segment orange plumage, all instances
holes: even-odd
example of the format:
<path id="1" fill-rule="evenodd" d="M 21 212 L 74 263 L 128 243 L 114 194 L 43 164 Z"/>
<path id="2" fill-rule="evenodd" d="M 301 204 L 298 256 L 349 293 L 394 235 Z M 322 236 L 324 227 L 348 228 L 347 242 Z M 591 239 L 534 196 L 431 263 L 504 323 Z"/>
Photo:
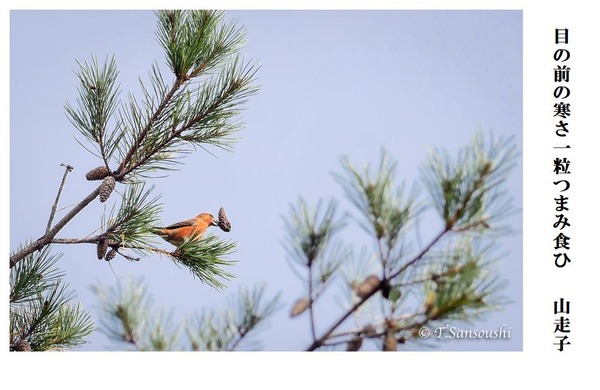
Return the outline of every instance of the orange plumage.
<path id="1" fill-rule="evenodd" d="M 155 228 L 153 232 L 163 238 L 163 239 L 176 246 L 180 245 L 188 238 L 194 241 L 198 241 L 202 236 L 208 227 L 213 226 L 217 226 L 217 222 L 212 214 L 208 213 L 201 213 L 195 217 L 187 220 L 172 224 L 168 226 Z"/>

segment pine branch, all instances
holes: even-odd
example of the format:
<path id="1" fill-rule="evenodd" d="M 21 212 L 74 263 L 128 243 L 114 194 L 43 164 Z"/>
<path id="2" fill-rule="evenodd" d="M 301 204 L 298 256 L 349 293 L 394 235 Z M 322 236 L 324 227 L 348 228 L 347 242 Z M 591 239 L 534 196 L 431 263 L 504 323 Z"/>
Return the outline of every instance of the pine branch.
<path id="1" fill-rule="evenodd" d="M 230 260 L 226 260 L 222 257 L 232 253 L 237 243 L 222 241 L 212 235 L 208 235 L 203 237 L 198 241 L 187 240 L 174 251 L 166 254 L 177 264 L 184 266 L 196 277 L 197 277 L 203 282 L 217 289 L 224 289 L 226 286 L 218 279 L 228 280 L 232 279 L 234 275 L 222 269 L 223 266 L 231 266 L 235 262 Z"/>
<path id="2" fill-rule="evenodd" d="M 151 224 L 157 220 L 157 214 L 161 208 L 156 204 L 158 197 L 151 200 L 147 200 L 150 190 L 143 193 L 144 185 L 130 185 L 120 209 L 120 213 L 117 220 L 118 224 L 113 224 L 108 230 L 109 235 L 100 237 L 79 239 L 55 239 L 56 234 L 73 218 L 99 195 L 101 185 L 68 213 L 52 228 L 42 237 L 36 241 L 19 250 L 10 257 L 10 265 L 11 268 L 28 255 L 43 248 L 52 242 L 65 244 L 86 243 L 96 243 L 103 238 L 112 239 L 118 242 L 131 243 L 135 244 L 142 242 L 140 237 L 149 232 Z"/>
<path id="3" fill-rule="evenodd" d="M 448 228 L 458 231 L 465 231 L 479 229 L 486 230 L 490 228 L 493 222 L 505 216 L 512 211 L 506 195 L 499 187 L 509 170 L 513 167 L 516 154 L 510 144 L 510 139 L 502 139 L 496 140 L 490 136 L 487 143 L 482 134 L 477 134 L 474 138 L 471 147 L 463 148 L 454 162 L 448 157 L 447 152 L 438 150 L 431 153 L 429 160 L 423 171 L 423 178 L 431 196 L 432 202 Z"/>
<path id="4" fill-rule="evenodd" d="M 385 280 L 384 280 L 361 297 L 359 301 L 354 304 L 328 328 L 328 330 L 323 333 L 321 337 L 315 340 L 306 350 L 309 351 L 313 351 L 322 346 L 334 331 L 345 322 L 347 318 L 355 312 L 373 296 L 378 292 L 392 279 L 399 275 L 407 269 L 423 258 L 423 257 L 433 246 L 437 244 L 448 231 L 444 230 L 431 240 L 429 244 L 420 251 L 414 258 L 409 261 L 397 271 L 393 273 Z"/>
<path id="5" fill-rule="evenodd" d="M 116 85 L 118 74 L 115 58 L 107 59 L 104 66 L 100 69 L 97 59 L 93 56 L 91 64 L 78 62 L 79 68 L 78 77 L 80 81 L 78 104 L 79 108 L 74 108 L 68 102 L 65 106 L 66 113 L 71 122 L 89 142 L 93 144 L 102 159 L 105 166 L 109 167 L 110 160 L 121 138 L 118 130 L 108 131 L 108 125 L 116 109 L 119 89 Z"/>
<path id="6" fill-rule="evenodd" d="M 38 295 L 37 293 L 46 289 L 52 284 L 64 276 L 64 273 L 60 272 L 54 267 L 61 255 L 50 255 L 49 251 L 49 247 L 45 247 L 39 254 L 26 256 L 23 261 L 17 264 L 15 268 L 11 270 L 9 279 L 11 288 L 10 295 L 10 303 L 20 304 L 25 303 L 33 299 Z"/>
<path id="7" fill-rule="evenodd" d="M 398 257 L 393 255 L 393 251 L 398 247 L 404 234 L 418 213 L 415 191 L 407 196 L 404 191 L 405 185 L 401 185 L 394 193 L 395 186 L 394 181 L 396 162 L 391 161 L 386 151 L 382 150 L 379 166 L 374 175 L 370 171 L 369 164 L 361 171 L 354 167 L 346 157 L 341 159 L 344 174 L 334 174 L 334 177 L 344 190 L 346 197 L 361 215 L 357 220 L 359 225 L 371 236 L 375 238 L 378 254 L 378 258 L 381 264 L 383 279 L 392 270 Z"/>
<path id="8" fill-rule="evenodd" d="M 141 287 L 139 283 L 130 282 L 124 287 L 120 284 L 113 288 L 109 289 L 101 285 L 95 285 L 91 288 L 101 301 L 101 308 L 105 315 L 100 320 L 100 331 L 106 334 L 109 338 L 123 342 L 132 346 L 139 351 L 145 349 L 142 338 L 147 325 L 150 307 L 145 288 Z"/>
<path id="9" fill-rule="evenodd" d="M 151 153 L 146 153 L 146 157 L 139 161 L 132 162 L 134 156 L 141 153 L 139 149 L 143 147 L 145 141 L 154 124 L 164 113 L 172 102 L 173 97 L 183 84 L 182 81 L 177 80 L 162 99 L 160 103 L 146 123 L 137 134 L 134 140 L 129 142 L 129 149 L 123 158 L 121 158 L 121 162 L 116 172 L 118 178 L 122 180 L 130 173 L 142 165 L 148 160 L 150 156 L 166 146 L 173 137 L 170 137 L 169 141 L 163 141 L 159 146 L 151 150 Z M 142 116 L 135 111 L 139 109 L 132 103 L 130 105 L 133 117 Z M 139 123 L 141 119 L 136 119 L 133 124 Z"/>
<path id="10" fill-rule="evenodd" d="M 280 307 L 279 300 L 279 294 L 270 299 L 265 298 L 265 288 L 261 285 L 256 285 L 252 289 L 242 288 L 230 301 L 229 307 L 219 311 L 204 311 L 201 316 L 195 318 L 195 325 L 188 325 L 187 332 L 193 350 L 214 350 L 235 351 L 243 346 L 258 348 L 253 342 L 252 337 Z"/>
<path id="11" fill-rule="evenodd" d="M 323 212 L 321 201 L 314 210 L 310 210 L 303 199 L 299 199 L 297 207 L 292 207 L 290 218 L 285 220 L 289 239 L 292 243 L 287 249 L 291 257 L 306 269 L 307 275 L 307 286 L 308 294 L 306 299 L 298 301 L 292 310 L 292 317 L 297 316 L 308 308 L 310 328 L 313 339 L 316 339 L 316 320 L 314 306 L 315 301 L 324 289 L 327 282 L 335 271 L 338 265 L 326 261 L 323 255 L 333 235 L 343 227 L 343 222 L 336 217 L 336 205 L 332 200 Z M 316 274 L 315 269 L 317 265 L 321 266 L 320 272 Z"/>
<path id="12" fill-rule="evenodd" d="M 111 339 L 139 350 L 171 350 L 180 342 L 179 332 L 184 329 L 189 341 L 191 350 L 225 350 L 230 351 L 254 344 L 252 338 L 275 312 L 279 307 L 279 294 L 272 298 L 266 298 L 264 286 L 258 285 L 250 289 L 242 288 L 230 301 L 226 308 L 219 310 L 204 311 L 194 317 L 195 321 L 186 321 L 180 324 L 171 324 L 162 313 L 158 314 L 152 304 L 145 285 L 140 282 L 130 281 L 125 285 L 109 288 L 97 284 L 92 288 L 102 303 L 102 309 L 105 315 L 101 319 L 101 331 Z"/>
<path id="13" fill-rule="evenodd" d="M 246 65 L 235 55 L 244 39 L 244 31 L 231 25 L 219 28 L 223 13 L 208 11 L 163 11 L 157 13 L 159 20 L 157 36 L 167 55 L 168 63 L 176 77 L 171 89 L 167 88 L 156 66 L 151 75 L 152 93 L 143 86 L 146 107 L 153 107 L 152 111 L 141 109 L 133 97 L 122 112 L 122 122 L 128 124 L 128 152 L 123 152 L 116 178 L 120 181 L 133 172 L 139 175 L 158 169 L 168 169 L 182 153 L 186 153 L 187 147 L 201 147 L 205 144 L 227 148 L 232 141 L 227 138 L 240 128 L 231 122 L 247 98 L 256 92 L 257 88 L 252 86 L 257 70 L 256 66 Z M 202 84 L 191 91 L 193 80 L 204 76 Z M 218 66 L 224 69 L 215 76 L 211 75 L 212 69 Z"/>
<path id="14" fill-rule="evenodd" d="M 300 198 L 296 207 L 292 206 L 290 212 L 290 218 L 285 220 L 285 224 L 290 243 L 286 247 L 289 256 L 303 266 L 309 266 L 320 259 L 325 250 L 330 238 L 344 226 L 344 222 L 338 219 L 336 213 L 336 202 L 330 201 L 327 205 L 325 211 L 322 211 L 322 204 L 320 201 L 315 209 L 310 209 L 304 200 Z"/>
<path id="15" fill-rule="evenodd" d="M 73 305 L 69 302 L 75 297 L 74 293 L 67 290 L 67 285 L 62 282 L 63 274 L 53 267 L 61 256 L 50 256 L 48 246 L 38 254 L 30 254 L 11 271 L 10 280 L 11 287 L 10 300 L 11 304 L 10 317 L 11 330 L 10 335 L 11 350 L 29 350 L 42 351 L 52 349 L 60 349 L 73 347 L 84 343 L 84 339 L 92 330 L 92 323 L 89 314 L 81 310 L 80 305 Z"/>
<path id="16" fill-rule="evenodd" d="M 375 251 L 381 267 L 381 276 L 372 274 L 359 284 L 351 284 L 358 299 L 319 338 L 313 337 L 313 342 L 306 350 L 314 350 L 323 346 L 339 345 L 341 341 L 330 342 L 331 337 L 335 337 L 335 331 L 354 313 L 377 293 L 381 291 L 381 310 L 387 322 L 385 329 L 378 335 L 384 337 L 383 350 L 395 350 L 399 341 L 395 335 L 403 329 L 396 324 L 394 314 L 399 305 L 403 287 L 422 285 L 427 288 L 424 295 L 426 309 L 418 323 L 423 324 L 443 318 L 462 319 L 473 315 L 480 310 L 492 308 L 489 298 L 498 288 L 496 281 L 485 278 L 480 258 L 470 252 L 470 244 L 462 241 L 456 244 L 457 253 L 445 253 L 437 259 L 454 259 L 446 268 L 430 272 L 423 277 L 405 280 L 405 276 L 419 264 L 435 264 L 430 252 L 445 237 L 451 233 L 471 238 L 490 229 L 489 221 L 498 219 L 504 214 L 502 209 L 507 203 L 503 201 L 504 195 L 498 188 L 512 163 L 514 155 L 507 141 L 491 139 L 489 147 L 480 135 L 476 135 L 470 148 L 463 149 L 454 164 L 446 155 L 434 154 L 428 166 L 429 173 L 426 177 L 434 204 L 444 222 L 444 227 L 429 243 L 410 259 L 400 263 L 402 248 L 398 249 L 402 232 L 414 218 L 415 200 L 414 195 L 406 200 L 401 192 L 392 193 L 394 164 L 389 162 L 384 152 L 377 173 L 372 178 L 368 165 L 364 171 L 357 170 L 345 159 L 341 160 L 347 176 L 336 176 L 351 203 L 362 214 L 358 222 L 368 234 L 375 238 Z M 363 336 L 354 333 L 347 341 L 349 350 L 359 349 Z M 300 242 L 307 237 L 307 231 L 297 227 L 300 238 L 295 241 Z"/>
<path id="17" fill-rule="evenodd" d="M 93 236 L 82 238 L 55 238 L 51 240 L 52 245 L 53 244 L 82 244 L 86 243 L 91 244 L 97 244 L 102 240 L 104 236 L 102 235 L 95 235 L 97 236 Z"/>
<path id="18" fill-rule="evenodd" d="M 234 263 L 223 258 L 234 251 L 236 243 L 222 241 L 211 235 L 197 242 L 185 242 L 172 252 L 147 245 L 153 227 L 157 224 L 160 208 L 157 197 L 151 199 L 141 180 L 151 171 L 171 169 L 179 157 L 198 147 L 205 149 L 207 144 L 226 149 L 236 140 L 230 138 L 241 126 L 234 122 L 247 98 L 259 89 L 253 85 L 258 67 L 245 63 L 237 53 L 243 43 L 245 32 L 233 23 L 223 24 L 223 12 L 205 11 L 160 11 L 157 35 L 176 78 L 169 87 L 156 65 L 151 68 L 149 85 L 141 84 L 143 97 L 140 104 L 132 93 L 128 102 L 119 105 L 118 73 L 115 58 L 109 58 L 101 66 L 94 56 L 90 62 L 78 62 L 79 93 L 75 107 L 66 102 L 65 111 L 70 121 L 87 142 L 76 140 L 85 149 L 102 160 L 102 165 L 87 172 L 86 180 L 103 180 L 101 184 L 53 226 L 56 209 L 68 174 L 73 167 L 67 166 L 43 236 L 19 249 L 10 256 L 11 280 L 11 350 L 40 350 L 68 348 L 83 343 L 83 337 L 91 332 L 91 322 L 88 314 L 69 302 L 74 296 L 59 279 L 60 274 L 50 268 L 55 258 L 46 261 L 49 244 L 96 244 L 98 257 L 110 261 L 117 253 L 129 260 L 140 260 L 129 255 L 126 251 L 159 253 L 186 267 L 204 282 L 216 288 L 226 287 L 222 282 L 234 276 L 220 267 Z M 127 184 L 117 212 L 102 223 L 102 234 L 80 238 L 56 238 L 63 227 L 98 196 L 104 203 L 114 191 L 116 181 Z M 173 339 L 161 320 L 157 321 L 147 340 L 141 340 L 132 323 L 131 314 L 120 305 L 114 313 L 125 327 L 120 338 L 138 348 L 160 350 L 171 348 Z M 244 323 L 234 347 L 259 323 L 253 312 L 249 323 Z M 117 170 L 111 170 L 111 164 L 117 164 Z"/>
<path id="19" fill-rule="evenodd" d="M 256 92 L 257 88 L 252 86 L 256 73 L 256 67 L 244 65 L 233 54 L 237 52 L 243 41 L 243 30 L 234 28 L 233 24 L 222 27 L 216 27 L 222 22 L 222 13 L 207 11 L 179 12 L 159 12 L 158 37 L 178 75 L 170 89 L 166 86 L 156 66 L 151 74 L 152 92 L 142 85 L 145 98 L 145 107 L 141 108 L 132 96 L 129 106 L 122 106 L 120 118 L 111 132 L 107 129 L 116 108 L 116 100 L 119 92 L 116 86 L 117 71 L 114 59 L 107 61 L 102 68 L 94 57 L 91 64 L 81 62 L 78 76 L 80 81 L 78 109 L 66 104 L 67 115 L 73 124 L 98 150 L 98 154 L 103 160 L 107 173 L 102 185 L 84 199 L 53 227 L 47 229 L 46 234 L 35 242 L 11 255 L 10 262 L 11 268 L 25 256 L 48 245 L 68 222 L 100 194 L 102 202 L 111 194 L 105 190 L 113 189 L 115 181 L 135 180 L 135 176 L 144 177 L 146 172 L 167 168 L 182 154 L 186 153 L 185 145 L 193 147 L 209 144 L 224 147 L 231 142 L 226 138 L 239 128 L 230 121 L 239 111 L 246 98 Z M 198 87 L 195 95 L 188 90 L 192 79 L 207 75 L 209 71 L 225 64 L 224 70 L 214 78 L 208 77 L 205 84 Z M 117 149 L 120 155 L 119 168 L 111 172 L 109 168 L 110 160 Z M 193 71 L 189 74 L 180 73 L 179 62 Z M 135 240 L 128 246 L 139 246 Z M 138 235 L 134 234 L 126 239 L 133 239 Z"/>
<path id="20" fill-rule="evenodd" d="M 159 21 L 157 36 L 159 42 L 165 51 L 167 58 L 167 63 L 177 78 L 183 80 L 195 77 L 203 73 L 207 73 L 220 66 L 232 53 L 236 52 L 244 42 L 245 30 L 237 28 L 233 22 L 228 25 L 222 23 L 224 11 L 176 11 L 160 11 L 156 13 Z"/>
<path id="21" fill-rule="evenodd" d="M 466 236 L 452 246 L 447 252 L 442 255 L 446 262 L 444 266 L 447 270 L 442 277 L 433 278 L 423 286 L 426 298 L 425 307 L 425 313 L 430 320 L 453 319 L 461 319 L 468 318 L 472 310 L 476 312 L 493 305 L 493 294 L 503 286 L 496 278 L 489 276 L 485 269 L 484 255 L 489 248 L 480 249 L 476 242 L 470 237 Z"/>

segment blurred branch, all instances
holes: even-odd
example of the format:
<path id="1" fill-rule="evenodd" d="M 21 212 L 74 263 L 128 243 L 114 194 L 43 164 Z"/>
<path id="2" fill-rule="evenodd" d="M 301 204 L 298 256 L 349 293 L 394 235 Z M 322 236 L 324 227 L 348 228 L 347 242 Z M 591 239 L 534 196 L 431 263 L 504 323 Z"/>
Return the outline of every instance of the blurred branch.
<path id="1" fill-rule="evenodd" d="M 299 199 L 297 207 L 292 207 L 289 219 L 285 220 L 288 236 L 292 244 L 287 247 L 289 256 L 307 270 L 307 288 L 308 294 L 307 298 L 298 300 L 296 305 L 292 309 L 292 317 L 297 316 L 308 308 L 311 334 L 316 339 L 316 323 L 314 307 L 315 302 L 327 285 L 338 266 L 335 261 L 328 261 L 323 257 L 334 234 L 344 226 L 344 222 L 336 216 L 336 203 L 331 200 L 323 212 L 321 201 L 314 210 L 309 209 L 304 199 Z M 320 266 L 319 270 L 315 270 L 316 265 Z"/>
<path id="2" fill-rule="evenodd" d="M 101 331 L 113 340 L 137 350 L 171 350 L 179 348 L 193 350 L 212 350 L 231 351 L 239 349 L 243 345 L 257 347 L 251 339 L 275 312 L 279 307 L 279 294 L 272 298 L 265 298 L 265 287 L 257 285 L 251 289 L 242 289 L 232 298 L 227 306 L 219 311 L 205 311 L 194 317 L 194 321 L 186 320 L 175 326 L 162 314 L 157 315 L 149 297 L 146 288 L 141 282 L 130 281 L 124 286 L 120 285 L 115 288 L 107 288 L 101 285 L 94 286 L 93 290 L 101 301 L 104 315 L 101 319 Z M 183 330 L 188 340 L 183 341 L 180 336 Z"/>
<path id="3" fill-rule="evenodd" d="M 362 296 L 359 301 L 354 304 L 331 325 L 319 338 L 314 340 L 312 344 L 307 349 L 307 351 L 313 351 L 322 346 L 332 333 L 341 325 L 345 322 L 347 318 L 355 312 L 365 303 L 385 286 L 390 280 L 403 272 L 422 258 L 435 244 L 439 242 L 444 235 L 449 231 L 443 230 L 433 239 L 430 242 L 420 253 L 402 267 L 369 291 Z"/>
<path id="4" fill-rule="evenodd" d="M 405 231 L 415 222 L 421 211 L 415 190 L 407 196 L 404 185 L 397 187 L 394 183 L 395 165 L 384 150 L 377 171 L 372 173 L 368 165 L 363 169 L 356 169 L 346 157 L 342 159 L 343 175 L 334 174 L 349 200 L 359 214 L 355 220 L 373 240 L 373 254 L 359 260 L 364 264 L 369 259 L 376 259 L 378 271 L 370 270 L 367 277 L 350 276 L 346 278 L 352 300 L 335 321 L 318 337 L 315 330 L 314 295 L 316 288 L 313 263 L 327 264 L 329 255 L 323 251 L 332 235 L 322 233 L 320 229 L 326 231 L 330 218 L 317 219 L 316 214 L 311 214 L 303 201 L 291 208 L 291 218 L 286 221 L 288 236 L 286 248 L 290 257 L 307 270 L 308 297 L 298 299 L 292 308 L 291 316 L 295 317 L 308 309 L 310 318 L 312 341 L 307 350 L 312 351 L 325 346 L 332 347 L 345 344 L 349 351 L 360 350 L 364 339 L 378 339 L 384 351 L 393 351 L 409 339 L 417 337 L 412 333 L 420 326 L 443 319 L 466 320 L 494 307 L 494 300 L 502 284 L 487 274 L 484 251 L 479 252 L 472 241 L 493 237 L 490 232 L 498 230 L 498 222 L 511 211 L 511 205 L 502 185 L 516 155 L 510 141 L 484 137 L 477 133 L 471 145 L 461 150 L 455 161 L 439 151 L 432 154 L 423 174 L 435 210 L 443 222 L 442 227 L 416 254 L 408 255 Z M 380 320 L 371 314 L 370 325 L 353 330 L 342 329 L 342 325 L 377 294 Z M 403 297 L 411 294 L 411 301 L 422 299 L 424 304 L 418 309 L 406 307 Z M 450 250 L 436 254 L 434 250 L 444 241 L 449 242 Z M 333 276 L 341 262 L 350 263 L 346 257 L 332 269 L 329 278 Z M 361 322 L 356 314 L 357 323 Z"/>

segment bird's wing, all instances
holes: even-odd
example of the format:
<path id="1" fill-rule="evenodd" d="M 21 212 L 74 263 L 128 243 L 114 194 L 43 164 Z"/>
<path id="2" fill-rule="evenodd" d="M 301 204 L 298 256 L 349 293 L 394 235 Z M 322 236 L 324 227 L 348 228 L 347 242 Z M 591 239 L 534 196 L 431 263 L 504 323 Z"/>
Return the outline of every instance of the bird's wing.
<path id="1" fill-rule="evenodd" d="M 172 224 L 163 228 L 164 229 L 174 229 L 183 227 L 192 226 L 196 224 L 196 220 L 197 219 L 193 218 L 191 219 L 190 219 Z"/>

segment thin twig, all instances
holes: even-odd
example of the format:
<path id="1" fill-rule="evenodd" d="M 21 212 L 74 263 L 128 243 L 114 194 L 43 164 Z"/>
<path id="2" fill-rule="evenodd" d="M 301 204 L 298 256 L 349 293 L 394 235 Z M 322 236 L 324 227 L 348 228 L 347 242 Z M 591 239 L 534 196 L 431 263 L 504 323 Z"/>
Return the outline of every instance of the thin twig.
<path id="1" fill-rule="evenodd" d="M 331 335 L 323 344 L 323 346 L 335 346 L 348 343 L 351 340 L 347 339 L 342 338 L 348 336 L 353 336 L 360 335 L 361 331 L 349 331 Z M 393 332 L 400 332 L 422 327 L 428 323 L 430 319 L 429 318 L 419 321 L 400 327 L 395 327 Z M 370 333 L 369 335 L 362 335 L 362 339 L 380 339 L 388 333 L 388 329 L 384 329 L 383 331 Z M 333 338 L 340 338 L 340 340 L 332 341 Z"/>
<path id="2" fill-rule="evenodd" d="M 56 244 L 96 244 L 100 241 L 105 239 L 104 233 L 100 235 L 83 238 L 57 238 L 51 239 L 49 243 Z M 117 247 L 120 249 L 129 249 L 144 250 L 153 252 L 164 255 L 173 255 L 170 251 L 150 246 L 126 246 L 121 242 L 111 239 L 106 242 L 111 246 Z M 125 257 L 130 257 L 118 252 Z"/>
<path id="3" fill-rule="evenodd" d="M 56 211 L 59 200 L 68 174 L 70 172 L 73 170 L 73 167 L 67 164 L 61 163 L 60 165 L 65 167 L 65 171 L 60 185 L 58 191 L 54 204 L 52 206 L 51 211 L 47 225 L 45 233 L 47 234 L 51 227 Z"/>
<path id="4" fill-rule="evenodd" d="M 388 280 L 395 278 L 422 258 L 441 238 L 447 233 L 451 231 L 450 229 L 444 229 L 433 239 L 427 247 L 420 252 L 420 254 L 410 261 L 402 266 L 401 268 L 394 272 L 389 275 Z"/>
<path id="5" fill-rule="evenodd" d="M 309 261 L 308 270 L 309 275 L 308 278 L 308 283 L 309 307 L 310 327 L 313 340 L 316 340 L 316 333 L 314 313 L 313 306 L 314 302 L 313 295 L 313 263 Z"/>
<path id="6" fill-rule="evenodd" d="M 109 243 L 109 246 L 115 247 L 116 252 L 128 260 L 133 261 L 140 261 L 140 258 L 136 257 L 133 257 L 121 252 L 120 249 L 132 249 L 145 250 L 158 253 L 160 254 L 171 255 L 171 252 L 157 248 L 151 247 L 141 247 L 125 246 L 118 242 L 113 240 L 108 240 L 116 242 L 114 245 Z M 77 239 L 73 238 L 55 238 L 49 241 L 54 244 L 84 244 L 82 243 L 96 244 L 104 239 L 104 235 L 99 235 L 91 237 Z"/>
<path id="7" fill-rule="evenodd" d="M 59 231 L 72 219 L 99 195 L 100 190 L 100 185 L 79 203 L 68 213 L 52 228 L 43 236 L 10 256 L 10 268 L 12 268 L 26 256 L 34 252 L 42 249 L 49 244 Z"/>
<path id="8" fill-rule="evenodd" d="M 359 328 L 357 328 L 350 330 L 349 330 L 334 334 L 331 334 L 328 339 L 329 340 L 336 338 L 344 337 L 349 336 L 354 336 L 362 334 L 364 330 L 363 326 Z"/>
<path id="9" fill-rule="evenodd" d="M 241 329 L 238 328 L 238 336 L 236 340 L 227 348 L 227 351 L 235 351 L 238 346 L 244 339 L 251 330 L 252 329 L 247 330 Z"/>
<path id="10" fill-rule="evenodd" d="M 97 236 L 82 238 L 76 239 L 78 238 L 54 238 L 50 240 L 50 243 L 55 244 L 80 244 L 84 243 L 97 244 L 101 239 L 101 235 L 98 236 Z"/>
<path id="11" fill-rule="evenodd" d="M 116 251 L 118 254 L 122 256 L 126 259 L 130 261 L 134 261 L 135 262 L 140 261 L 141 258 L 137 257 L 133 257 L 125 254 L 120 251 L 119 249 L 123 249 L 123 248 L 124 247 L 119 247 L 121 248 L 117 248 Z M 124 248 L 125 249 L 127 249 L 128 248 Z"/>
<path id="12" fill-rule="evenodd" d="M 366 332 L 364 327 L 360 327 L 349 330 L 342 331 L 338 333 L 333 333 L 327 338 L 330 340 L 337 338 L 351 336 L 361 335 L 365 338 L 374 338 L 382 336 L 386 334 L 386 330 L 378 332 L 373 329 L 372 331 Z M 394 317 L 390 317 L 393 321 L 398 323 L 404 321 L 414 320 L 416 318 L 425 315 L 421 312 L 414 313 L 401 315 Z M 398 331 L 408 330 L 414 328 L 414 327 L 423 323 L 423 321 L 417 321 L 401 327 L 396 326 L 393 330 Z M 385 319 L 378 323 L 370 324 L 375 328 L 380 325 L 385 325 L 389 320 Z"/>

